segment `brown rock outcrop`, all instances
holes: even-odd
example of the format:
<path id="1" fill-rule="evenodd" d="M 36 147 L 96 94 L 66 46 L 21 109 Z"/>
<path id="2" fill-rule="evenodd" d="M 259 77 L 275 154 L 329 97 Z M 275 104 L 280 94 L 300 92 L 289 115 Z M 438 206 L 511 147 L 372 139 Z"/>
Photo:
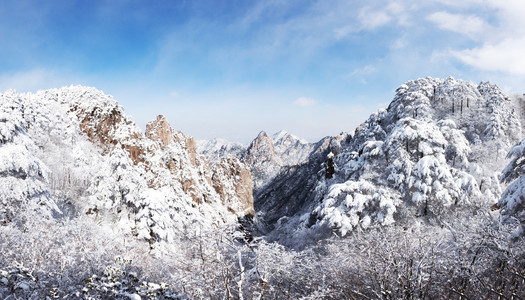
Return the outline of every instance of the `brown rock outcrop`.
<path id="1" fill-rule="evenodd" d="M 120 144 L 121 147 L 128 152 L 130 157 L 135 165 L 144 161 L 145 150 L 140 141 L 144 138 L 138 128 L 128 120 L 124 119 L 120 110 L 116 105 L 110 110 L 105 111 L 99 107 L 94 107 L 89 111 L 80 106 L 72 105 L 68 113 L 74 113 L 80 121 L 80 130 L 85 133 L 91 142 L 101 146 L 105 153 L 109 152 L 114 146 Z M 122 124 L 126 124 L 126 130 L 122 130 Z"/>
<path id="2" fill-rule="evenodd" d="M 162 148 L 163 149 L 173 141 L 173 130 L 166 119 L 163 115 L 158 115 L 155 121 L 147 123 L 145 133 L 146 137 L 154 141 L 159 141 Z"/>
<path id="3" fill-rule="evenodd" d="M 242 215 L 254 215 L 253 202 L 253 183 L 251 174 L 247 166 L 239 161 L 237 158 L 224 158 L 216 167 L 212 179 L 212 184 L 215 190 L 219 195 L 223 204 L 227 205 L 229 210 Z"/>
<path id="4" fill-rule="evenodd" d="M 171 175 L 171 180 L 179 182 L 184 193 L 190 196 L 196 204 L 212 201 L 214 198 L 227 207 L 229 211 L 239 216 L 253 215 L 253 182 L 249 169 L 237 159 L 224 159 L 210 170 L 210 164 L 201 156 L 197 154 L 196 143 L 193 138 L 171 128 L 165 117 L 160 115 L 153 121 L 147 124 L 145 136 L 153 142 L 152 155 L 160 155 L 162 167 L 168 169 Z M 215 196 L 209 194 L 210 189 L 216 192 Z"/>

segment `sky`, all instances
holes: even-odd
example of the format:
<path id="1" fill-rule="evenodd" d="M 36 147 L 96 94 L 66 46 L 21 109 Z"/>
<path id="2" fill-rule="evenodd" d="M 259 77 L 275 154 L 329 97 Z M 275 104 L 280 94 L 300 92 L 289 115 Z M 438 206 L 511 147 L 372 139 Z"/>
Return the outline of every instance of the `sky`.
<path id="1" fill-rule="evenodd" d="M 491 81 L 510 93 L 525 93 L 525 0 L 367 0 L 270 0 L 262 1 L 230 0 L 92 0 L 36 1 L 4 1 L 0 7 L 0 92 L 10 89 L 27 92 L 78 84 L 95 87 L 113 96 L 141 128 L 159 114 L 165 115 L 172 127 L 200 139 L 224 138 L 248 144 L 262 130 L 273 133 L 283 129 L 311 142 L 345 131 L 352 131 L 377 109 L 387 107 L 397 87 L 406 81 L 422 77 L 453 77 L 476 82 Z"/>

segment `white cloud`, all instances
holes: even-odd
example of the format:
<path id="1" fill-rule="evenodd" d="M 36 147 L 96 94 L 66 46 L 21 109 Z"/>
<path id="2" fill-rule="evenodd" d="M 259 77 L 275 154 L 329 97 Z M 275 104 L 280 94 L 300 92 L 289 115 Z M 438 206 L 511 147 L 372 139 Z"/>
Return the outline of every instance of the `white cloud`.
<path id="1" fill-rule="evenodd" d="M 485 44 L 480 47 L 458 51 L 453 51 L 452 54 L 463 62 L 483 70 L 492 71 L 506 72 L 518 75 L 525 75 L 525 38 L 508 38 L 498 43 L 492 44 Z"/>
<path id="2" fill-rule="evenodd" d="M 483 32 L 485 25 L 484 21 L 480 18 L 476 16 L 471 15 L 453 14 L 443 11 L 439 11 L 431 14 L 427 17 L 428 20 L 436 24 L 439 28 L 452 31 L 472 37 L 476 36 Z"/>
<path id="3" fill-rule="evenodd" d="M 364 29 L 372 30 L 382 26 L 385 25 L 391 21 L 391 16 L 384 11 L 374 11 L 368 8 L 364 8 L 360 13 L 358 17 Z"/>
<path id="4" fill-rule="evenodd" d="M 353 81 L 357 80 L 362 84 L 367 84 L 367 80 L 366 78 L 370 75 L 376 72 L 377 68 L 373 65 L 365 65 L 364 67 L 355 69 L 346 76 L 344 76 Z"/>
<path id="5" fill-rule="evenodd" d="M 390 49 L 393 50 L 401 49 L 406 47 L 409 43 L 406 37 L 407 36 L 402 36 L 397 39 L 390 45 Z"/>
<path id="6" fill-rule="evenodd" d="M 409 2 L 404 1 L 401 3 L 394 1 L 392 2 L 391 2 L 386 6 L 386 10 L 390 13 L 397 23 L 399 25 L 407 26 L 409 25 L 409 21 L 410 12 L 418 6 L 416 5 L 410 5 L 406 4 Z"/>
<path id="7" fill-rule="evenodd" d="M 402 1 L 404 2 L 388 0 L 390 1 L 380 1 L 380 5 L 376 8 L 366 7 L 362 8 L 358 16 L 363 30 L 373 30 L 384 26 L 393 23 L 400 26 L 409 26 L 410 15 L 418 6 L 410 4 L 410 1 Z"/>
<path id="8" fill-rule="evenodd" d="M 478 5 L 482 4 L 487 1 L 485 0 L 460 0 L 462 1 L 454 0 L 434 0 L 435 2 L 449 6 L 463 8 L 468 7 L 472 7 L 472 5 Z"/>
<path id="9" fill-rule="evenodd" d="M 458 59 L 465 64 L 482 71 L 494 72 L 510 75 L 525 75 L 525 33 L 525 2 L 521 0 L 500 1 L 496 0 L 470 0 L 471 7 L 475 7 L 480 9 L 475 16 L 476 11 L 472 11 L 468 14 L 456 14 L 440 11 L 429 15 L 427 19 L 435 23 L 439 28 L 460 33 L 472 38 L 477 43 L 469 48 L 457 49 L 448 51 L 448 56 Z M 446 3 L 451 8 L 458 7 L 458 4 Z"/>
<path id="10" fill-rule="evenodd" d="M 333 30 L 333 31 L 335 34 L 336 39 L 340 39 L 343 38 L 352 32 L 356 31 L 355 30 L 355 26 L 351 25 L 345 25 L 347 26 L 340 27 Z"/>
<path id="11" fill-rule="evenodd" d="M 370 74 L 376 71 L 376 67 L 372 65 L 367 65 L 361 68 L 355 69 L 350 73 L 350 75 L 351 77 L 356 76 L 362 76 Z"/>
<path id="12" fill-rule="evenodd" d="M 310 98 L 302 97 L 301 97 L 297 99 L 292 103 L 297 106 L 304 107 L 312 106 L 315 104 L 315 100 Z"/>

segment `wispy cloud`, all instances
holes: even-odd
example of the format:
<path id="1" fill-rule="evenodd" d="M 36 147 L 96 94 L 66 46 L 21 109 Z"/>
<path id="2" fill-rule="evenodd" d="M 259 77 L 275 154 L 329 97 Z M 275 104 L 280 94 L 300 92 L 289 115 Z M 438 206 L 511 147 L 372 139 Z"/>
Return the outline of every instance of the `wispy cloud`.
<path id="1" fill-rule="evenodd" d="M 439 28 L 456 32 L 472 38 L 476 44 L 469 47 L 449 49 L 449 56 L 457 59 L 465 64 L 480 70 L 504 74 L 525 75 L 525 33 L 525 2 L 513 0 L 509 1 L 485 0 L 470 0 L 471 4 L 478 4 L 473 7 L 484 7 L 485 11 L 476 11 L 466 14 L 459 14 L 441 11 L 430 14 L 427 19 L 436 24 Z M 459 5 L 455 1 L 447 4 L 452 10 Z"/>
<path id="2" fill-rule="evenodd" d="M 367 82 L 367 77 L 376 72 L 377 68 L 376 66 L 369 64 L 359 68 L 354 69 L 348 76 L 348 78 L 353 80 L 357 79 L 361 84 L 366 84 Z"/>
<path id="3" fill-rule="evenodd" d="M 376 67 L 373 65 L 365 65 L 364 67 L 355 69 L 350 73 L 350 76 L 362 76 L 370 74 L 376 71 Z"/>
<path id="4" fill-rule="evenodd" d="M 305 119 L 319 118 L 308 130 L 325 130 L 326 134 L 339 132 L 349 119 L 345 114 L 354 111 L 337 109 L 342 105 L 369 104 L 370 108 L 356 116 L 361 122 L 377 104 L 389 100 L 397 86 L 407 80 L 428 76 L 445 77 L 450 75 L 476 81 L 489 79 L 499 84 L 520 87 L 525 79 L 525 1 L 521 0 L 370 0 L 366 1 L 326 0 L 184 1 L 160 1 L 152 6 L 139 1 L 104 1 L 33 4 L 24 0 L 0 6 L 0 89 L 15 88 L 20 91 L 28 91 L 77 83 L 93 85 L 115 95 L 132 114 L 140 117 L 148 112 L 148 118 L 153 117 L 169 105 L 174 123 L 190 133 L 197 126 L 201 136 L 212 130 L 222 137 L 234 131 L 249 138 L 271 120 L 300 134 Z M 341 120 L 332 117 L 337 110 Z M 153 104 L 145 108 L 144 99 Z M 274 91 L 261 97 L 262 91 Z M 248 116 L 241 121 L 238 116 Z"/>
<path id="5" fill-rule="evenodd" d="M 371 10 L 369 7 L 362 9 L 359 15 L 359 19 L 362 25 L 366 29 L 371 30 L 387 24 L 391 21 L 391 16 L 385 11 L 380 10 L 380 11 Z"/>
<path id="6" fill-rule="evenodd" d="M 410 16 L 418 7 L 409 3 L 412 1 L 405 1 L 403 2 L 391 0 L 389 1 L 377 1 L 378 5 L 374 8 L 368 6 L 361 9 L 358 18 L 361 23 L 362 28 L 368 30 L 372 30 L 392 23 L 401 26 L 408 26 Z"/>
<path id="7" fill-rule="evenodd" d="M 295 106 L 304 107 L 312 106 L 316 103 L 314 99 L 305 97 L 301 97 L 292 102 Z"/>
<path id="8" fill-rule="evenodd" d="M 449 13 L 444 11 L 441 11 L 430 14 L 427 19 L 436 24 L 439 28 L 452 31 L 472 37 L 476 37 L 484 31 L 486 26 L 485 22 L 479 17 L 473 15 L 455 14 Z"/>
<path id="9" fill-rule="evenodd" d="M 517 75 L 525 75 L 525 59 L 524 55 L 525 51 L 525 38 L 508 38 L 498 43 L 486 43 L 480 47 L 450 52 L 456 57 L 466 64 L 470 65 L 482 70 L 509 73 Z"/>

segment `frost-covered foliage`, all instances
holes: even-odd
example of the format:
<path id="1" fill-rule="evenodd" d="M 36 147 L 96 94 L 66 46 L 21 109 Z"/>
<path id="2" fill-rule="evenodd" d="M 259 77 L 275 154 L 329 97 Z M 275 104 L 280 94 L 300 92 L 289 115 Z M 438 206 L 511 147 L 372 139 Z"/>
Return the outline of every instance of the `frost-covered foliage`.
<path id="1" fill-rule="evenodd" d="M 330 187 L 328 193 L 323 201 L 324 205 L 316 208 L 313 213 L 319 215 L 324 215 L 329 217 L 323 219 L 324 222 L 328 222 L 330 227 L 339 228 L 343 236 L 349 231 L 359 226 L 366 228 L 370 226 L 373 220 L 382 224 L 387 225 L 392 224 L 394 220 L 393 216 L 396 210 L 396 205 L 399 200 L 399 194 L 392 191 L 379 188 L 367 181 L 347 181 L 341 184 L 335 184 Z M 342 214 L 346 212 L 346 216 Z"/>
<path id="2" fill-rule="evenodd" d="M 227 223 L 235 223 L 237 218 L 254 212 L 250 183 L 242 197 L 216 191 L 221 184 L 236 187 L 243 185 L 246 177 L 238 179 L 238 174 L 221 170 L 211 170 L 207 161 L 197 155 L 193 139 L 173 130 L 162 116 L 157 119 L 145 135 L 125 114 L 122 107 L 111 97 L 93 88 L 78 86 L 40 91 L 34 94 L 20 94 L 10 91 L 0 95 L 0 128 L 1 138 L 0 151 L 1 161 L 0 180 L 2 187 L 0 194 L 0 220 L 3 224 L 14 221 L 22 222 L 26 213 L 14 213 L 20 209 L 37 211 L 37 217 L 73 217 L 79 214 L 87 214 L 113 228 L 149 241 L 153 247 L 173 242 L 175 236 L 182 230 L 217 227 Z M 236 166 L 240 173 L 247 168 L 237 160 Z"/>
<path id="3" fill-rule="evenodd" d="M 498 200 L 501 188 L 496 175 L 506 162 L 502 153 L 516 140 L 522 129 L 521 121 L 514 109 L 515 103 L 496 86 L 489 83 L 482 83 L 478 86 L 471 83 L 451 78 L 443 79 L 426 78 L 407 82 L 398 88 L 394 99 L 387 109 L 376 112 L 356 130 L 352 140 L 341 143 L 341 149 L 333 160 L 336 171 L 331 177 L 320 178 L 315 191 L 318 202 L 309 218 L 302 216 L 304 226 L 327 226 L 336 230 L 343 235 L 359 226 L 366 227 L 391 224 L 408 216 L 428 216 L 439 219 L 451 209 L 461 206 L 490 206 Z"/>
<path id="4" fill-rule="evenodd" d="M 0 299 L 29 299 L 261 299 L 364 299 L 393 298 L 397 299 L 462 298 L 477 299 L 520 298 L 524 296 L 525 244 L 521 241 L 509 245 L 504 238 L 516 225 L 491 223 L 487 210 L 481 209 L 474 214 L 470 212 L 453 222 L 438 226 L 426 225 L 422 221 L 409 229 L 395 226 L 366 230 L 356 229 L 343 239 L 333 237 L 299 252 L 258 238 L 248 243 L 236 228 L 226 227 L 192 234 L 184 231 L 171 246 L 170 251 L 161 256 L 153 256 L 146 242 L 130 239 L 120 233 L 107 231 L 107 227 L 96 224 L 92 218 L 84 216 L 58 223 L 33 221 L 32 230 L 25 231 L 11 225 L 0 226 Z"/>
<path id="5" fill-rule="evenodd" d="M 46 183 L 48 174 L 46 166 L 35 154 L 39 149 L 28 135 L 27 130 L 30 125 L 24 118 L 26 103 L 12 90 L 2 95 L 0 102 L 0 224 L 15 222 L 23 225 L 27 218 L 31 218 L 35 213 L 45 218 L 51 218 L 52 214 L 61 212 L 49 194 Z"/>
<path id="6" fill-rule="evenodd" d="M 502 215 L 509 217 L 517 218 L 522 225 L 520 229 L 515 234 L 516 238 L 518 236 L 524 235 L 525 217 L 525 140 L 524 138 L 509 150 L 508 157 L 512 160 L 503 171 L 502 176 L 502 181 L 507 183 L 512 182 L 503 193 L 497 205 L 502 209 Z"/>
<path id="7" fill-rule="evenodd" d="M 484 82 L 478 86 L 460 80 L 427 78 L 412 81 L 400 87 L 390 107 L 374 114 L 353 134 L 344 133 L 311 145 L 281 132 L 269 140 L 262 136 L 253 148 L 253 162 L 263 170 L 265 159 L 289 159 L 290 166 L 281 165 L 259 208 L 264 211 L 239 226 L 236 218 L 253 214 L 252 183 L 247 165 L 234 156 L 210 164 L 197 153 L 194 139 L 172 129 L 162 115 L 148 125 L 145 134 L 128 118 L 114 99 L 92 88 L 71 87 L 28 94 L 0 93 L 0 298 L 23 299 L 333 299 L 525 298 L 525 241 L 508 242 L 507 235 L 523 225 L 523 141 L 510 150 L 511 163 L 504 172 L 504 183 L 515 180 L 499 202 L 503 214 L 511 217 L 500 223 L 491 207 L 502 192 L 497 172 L 504 163 L 501 153 L 520 136 L 522 115 L 515 112 L 517 98 L 508 98 L 495 86 Z M 248 229 L 274 229 L 267 239 Z M 335 231 L 346 238 L 333 236 L 318 243 L 310 243 Z M 272 217 L 275 227 L 259 226 Z M 312 151 L 305 162 L 301 157 L 311 146 Z M 293 201 L 285 201 L 287 192 L 294 194 Z M 280 244 L 270 241 L 281 234 Z M 403 226 L 381 226 L 396 222 Z"/>
<path id="8" fill-rule="evenodd" d="M 121 234 L 112 232 L 94 222 L 91 218 L 81 216 L 74 219 L 58 222 L 42 221 L 37 218 L 30 220 L 29 229 L 22 230 L 11 225 L 0 226 L 0 235 L 0 298 L 7 299 L 11 296 L 20 299 L 51 299 L 55 298 L 70 299 L 187 299 L 171 291 L 166 284 L 149 281 L 141 268 L 152 261 L 147 243 L 128 238 Z M 134 261 L 140 261 L 143 265 L 138 266 Z"/>

